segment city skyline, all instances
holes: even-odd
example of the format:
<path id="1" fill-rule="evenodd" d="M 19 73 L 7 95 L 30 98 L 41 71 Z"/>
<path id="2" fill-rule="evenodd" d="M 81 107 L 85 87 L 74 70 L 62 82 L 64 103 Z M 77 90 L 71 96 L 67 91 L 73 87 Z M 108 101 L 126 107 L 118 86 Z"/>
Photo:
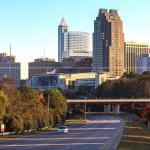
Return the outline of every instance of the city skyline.
<path id="1" fill-rule="evenodd" d="M 91 34 L 93 33 L 94 27 L 93 21 L 97 15 L 98 10 L 101 8 L 105 8 L 110 9 L 110 8 L 117 9 L 123 21 L 125 37 L 125 41 L 131 41 L 146 42 L 150 43 L 149 37 L 150 33 L 149 29 L 150 21 L 144 15 L 150 14 L 149 6 L 150 2 L 147 0 L 141 1 L 143 2 L 138 2 L 135 0 L 123 2 L 118 0 L 104 0 L 100 1 L 96 0 L 93 2 L 87 0 L 85 6 L 85 1 L 81 1 L 79 0 L 71 2 L 68 0 L 61 0 L 63 1 L 53 0 L 49 1 L 47 0 L 41 1 L 43 0 L 34 0 L 30 1 L 28 0 L 20 2 L 19 0 L 12 0 L 2 1 L 0 7 L 0 16 L 1 20 L 0 29 L 0 42 L 1 40 L 0 49 L 1 53 L 5 52 L 9 53 L 9 45 L 12 44 L 12 54 L 16 56 L 17 62 L 22 62 L 22 78 L 27 78 L 27 62 L 33 61 L 35 58 L 44 57 L 44 47 L 45 49 L 47 57 L 56 58 L 57 61 L 57 27 L 59 24 L 61 18 L 64 17 L 67 21 L 70 27 L 69 30 L 82 31 L 88 32 Z"/>

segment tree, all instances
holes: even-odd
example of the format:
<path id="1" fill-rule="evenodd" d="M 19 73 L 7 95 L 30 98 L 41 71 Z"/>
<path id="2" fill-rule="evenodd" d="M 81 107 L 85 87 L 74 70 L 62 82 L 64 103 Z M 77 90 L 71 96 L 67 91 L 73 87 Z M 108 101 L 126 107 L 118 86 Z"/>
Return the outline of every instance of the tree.
<path id="1" fill-rule="evenodd" d="M 150 75 L 150 72 L 149 71 L 145 71 L 144 70 L 143 75 Z"/>
<path id="2" fill-rule="evenodd" d="M 10 78 L 7 77 L 2 80 L 1 79 L 0 86 L 0 90 L 6 95 L 8 99 L 8 103 L 9 103 L 4 116 L 3 121 L 6 127 L 6 131 L 17 131 L 22 130 L 22 126 L 23 126 L 22 122 L 23 122 L 21 114 L 22 107 L 21 98 L 19 93 L 17 89 L 16 90 L 16 85 L 14 80 Z"/>
<path id="3" fill-rule="evenodd" d="M 118 80 L 115 82 L 114 83 L 112 87 L 112 97 L 115 98 L 127 98 L 129 95 L 129 88 L 127 84 L 127 81 L 122 80 Z"/>
<path id="4" fill-rule="evenodd" d="M 111 81 L 106 81 L 104 82 L 100 85 L 98 86 L 96 90 L 96 94 L 97 98 L 110 98 L 112 93 L 111 90 L 111 85 L 112 87 L 111 83 L 112 85 Z"/>
<path id="5" fill-rule="evenodd" d="M 142 115 L 143 120 L 146 122 L 147 122 L 148 126 L 150 126 L 150 104 L 147 104 L 144 108 Z"/>
<path id="6" fill-rule="evenodd" d="M 9 115 L 6 115 L 4 118 L 4 123 L 6 127 L 6 131 L 10 131 L 8 132 L 14 131 L 18 132 L 23 130 L 23 120 L 21 116 L 17 114 L 13 114 Z"/>
<path id="7" fill-rule="evenodd" d="M 9 105 L 9 101 L 7 96 L 5 95 L 3 91 L 0 91 L 0 124 L 3 123 L 3 119 L 6 113 L 6 111 Z"/>
<path id="8" fill-rule="evenodd" d="M 20 91 L 21 99 L 23 105 L 22 110 L 22 114 L 24 122 L 24 128 L 27 129 L 36 128 L 40 128 L 45 126 L 45 124 L 48 125 L 47 123 L 48 123 L 50 119 L 46 120 L 47 116 L 49 116 L 49 112 L 47 115 L 45 112 L 46 109 L 47 111 L 47 107 L 45 106 L 45 102 L 43 92 L 38 90 L 35 90 L 25 86 L 21 86 L 19 90 Z M 45 114 L 45 119 L 44 117 Z"/>
<path id="9" fill-rule="evenodd" d="M 138 76 L 139 75 L 133 72 L 128 73 L 126 72 L 125 72 L 122 76 L 123 77 L 130 78 L 130 79 L 134 78 Z"/>
<path id="10" fill-rule="evenodd" d="M 49 103 L 50 109 L 52 109 L 54 121 L 55 123 L 59 123 L 64 122 L 67 111 L 67 102 L 65 98 L 59 90 L 55 89 L 50 89 L 46 91 L 45 92 L 45 97 L 47 100 L 47 104 L 48 102 L 48 97 L 49 99 Z"/>
<path id="11" fill-rule="evenodd" d="M 91 97 L 89 98 L 94 97 L 95 97 L 95 95 L 96 91 L 94 87 L 83 85 L 81 86 L 79 86 L 77 92 L 76 91 L 76 96 L 85 98 L 86 96 L 86 98 Z"/>
<path id="12" fill-rule="evenodd" d="M 0 90 L 3 91 L 6 96 L 7 96 L 9 103 L 7 110 L 6 114 L 7 113 L 9 115 L 11 115 L 13 113 L 20 114 L 22 107 L 21 98 L 19 93 L 17 89 L 16 88 L 15 81 L 13 79 L 9 78 L 4 78 L 0 83 Z"/>

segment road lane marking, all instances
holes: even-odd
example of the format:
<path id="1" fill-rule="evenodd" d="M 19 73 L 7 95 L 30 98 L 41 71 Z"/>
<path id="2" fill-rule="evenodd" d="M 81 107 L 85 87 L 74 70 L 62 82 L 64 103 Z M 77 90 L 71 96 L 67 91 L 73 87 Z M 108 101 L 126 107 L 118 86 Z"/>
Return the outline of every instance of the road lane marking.
<path id="1" fill-rule="evenodd" d="M 50 146 L 68 146 L 83 145 L 103 145 L 106 143 L 63 143 L 59 144 L 61 143 L 57 144 L 51 144 L 46 143 L 42 144 L 17 144 L 3 145 L 5 144 L 1 145 L 0 150 L 1 148 L 16 147 L 35 147 Z"/>
<path id="2" fill-rule="evenodd" d="M 109 127 L 111 128 L 88 128 L 84 127 L 86 128 L 70 128 L 68 129 L 72 131 L 73 130 L 77 131 L 75 130 L 114 130 L 118 128 Z"/>
<path id="3" fill-rule="evenodd" d="M 94 121 L 90 120 L 92 121 L 87 121 L 86 124 L 91 124 L 98 123 L 102 124 L 100 123 L 120 123 L 122 121 L 120 120 L 95 120 L 97 121 L 92 120 Z"/>
<path id="4" fill-rule="evenodd" d="M 6 139 L 0 139 L 3 141 L 18 141 L 16 140 L 21 141 L 23 141 L 28 140 L 26 141 L 30 140 L 31 142 L 31 140 L 35 141 L 48 140 L 84 140 L 82 139 L 87 140 L 95 140 L 106 139 L 110 139 L 110 137 L 61 137 L 63 138 L 57 137 L 59 138 L 20 138 Z"/>

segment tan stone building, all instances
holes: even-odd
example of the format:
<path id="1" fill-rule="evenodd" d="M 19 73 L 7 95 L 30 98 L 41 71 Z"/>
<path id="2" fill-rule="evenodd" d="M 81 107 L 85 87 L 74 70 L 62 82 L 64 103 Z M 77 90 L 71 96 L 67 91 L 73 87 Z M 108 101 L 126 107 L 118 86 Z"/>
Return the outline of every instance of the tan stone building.
<path id="1" fill-rule="evenodd" d="M 136 59 L 146 54 L 148 54 L 148 49 L 149 45 L 147 43 L 131 42 L 126 42 L 125 45 L 125 64 L 126 72 L 128 73 L 132 72 L 135 73 L 136 71 Z"/>
<path id="2" fill-rule="evenodd" d="M 112 77 L 116 77 L 121 76 L 124 72 L 125 71 L 124 66 L 124 42 L 123 25 L 122 21 L 119 15 L 118 14 L 117 10 L 109 10 L 109 13 L 107 9 L 100 9 L 98 17 L 96 17 L 96 19 L 94 22 L 93 45 L 93 71 L 96 72 L 109 72 L 110 76 Z"/>

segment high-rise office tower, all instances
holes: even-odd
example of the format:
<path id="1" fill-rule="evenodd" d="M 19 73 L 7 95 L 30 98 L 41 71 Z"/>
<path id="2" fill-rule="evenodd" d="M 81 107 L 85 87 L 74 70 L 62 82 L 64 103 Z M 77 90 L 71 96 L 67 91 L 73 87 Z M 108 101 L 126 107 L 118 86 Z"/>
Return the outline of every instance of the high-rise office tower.
<path id="1" fill-rule="evenodd" d="M 58 61 L 61 62 L 64 58 L 77 57 L 86 57 L 90 56 L 90 37 L 89 33 L 85 32 L 78 32 L 76 31 L 68 32 L 68 26 L 64 18 L 62 18 L 60 25 L 58 27 Z"/>
<path id="2" fill-rule="evenodd" d="M 149 45 L 147 43 L 131 42 L 125 42 L 125 64 L 126 72 L 128 73 L 132 72 L 135 73 L 136 71 L 136 58 L 140 57 L 146 54 L 147 55 L 149 53 L 148 50 Z"/>
<path id="3" fill-rule="evenodd" d="M 66 58 L 68 55 L 67 49 L 68 45 L 67 44 L 67 40 L 66 36 L 68 31 L 68 27 L 67 23 L 63 17 L 60 24 L 58 27 L 58 61 L 60 62 L 64 59 L 62 58 Z"/>
<path id="4" fill-rule="evenodd" d="M 124 42 L 123 25 L 122 21 L 118 14 L 117 10 L 109 10 L 109 13 L 107 9 L 101 9 L 100 8 L 99 13 L 94 22 L 93 44 L 93 71 L 96 72 L 109 72 L 110 76 L 113 77 L 121 76 L 124 72 Z"/>

